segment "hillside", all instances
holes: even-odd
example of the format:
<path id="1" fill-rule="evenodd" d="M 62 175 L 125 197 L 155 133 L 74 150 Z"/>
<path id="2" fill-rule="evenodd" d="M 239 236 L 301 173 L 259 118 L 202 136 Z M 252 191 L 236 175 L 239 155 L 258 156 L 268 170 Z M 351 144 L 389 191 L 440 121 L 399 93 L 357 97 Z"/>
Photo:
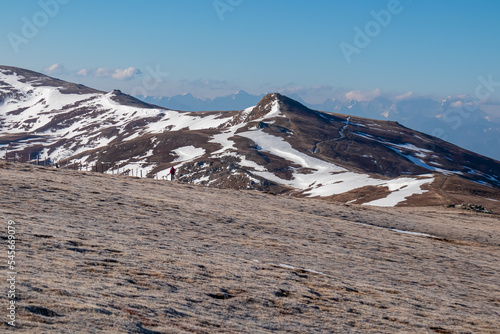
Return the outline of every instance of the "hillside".
<path id="1" fill-rule="evenodd" d="M 0 218 L 4 222 L 15 220 L 17 241 L 17 333 L 334 333 L 497 333 L 500 325 L 500 243 L 499 216 L 445 208 L 378 208 L 356 205 L 344 205 L 308 199 L 268 195 L 259 192 L 212 188 L 160 180 L 93 173 L 0 162 Z M 3 252 L 1 270 L 6 273 L 6 252 Z M 2 305 L 7 305 L 7 294 L 1 294 Z M 3 322 L 0 326 L 7 333 L 7 325 Z"/>
<path id="2" fill-rule="evenodd" d="M 500 118 L 497 112 L 486 113 L 472 96 L 449 96 L 443 100 L 416 95 L 410 92 L 404 95 L 392 96 L 380 96 L 368 101 L 359 101 L 346 94 L 339 99 L 330 98 L 319 104 L 306 103 L 298 94 L 284 94 L 312 109 L 380 120 L 396 121 L 417 131 L 436 135 L 443 139 L 456 145 L 500 161 L 500 151 L 496 148 L 500 146 Z M 264 95 L 252 95 L 240 90 L 236 93 L 213 99 L 201 99 L 189 94 L 167 97 L 137 96 L 140 100 L 160 106 L 187 111 L 225 110 L 240 110 L 252 105 L 257 105 Z"/>
<path id="3" fill-rule="evenodd" d="M 469 202 L 481 205 L 498 213 L 497 201 L 500 197 L 500 162 L 460 148 L 437 138 L 405 127 L 397 123 L 313 110 L 283 95 L 269 93 L 256 105 L 240 111 L 186 112 L 171 110 L 144 103 L 117 90 L 107 93 L 54 79 L 31 71 L 9 67 L 0 67 L 0 150 L 9 161 L 53 161 L 65 168 L 93 170 L 111 174 L 130 175 L 161 179 L 166 177 L 171 166 L 177 166 L 179 180 L 186 183 L 199 184 L 217 188 L 246 189 L 297 197 L 315 197 L 333 201 L 383 207 L 435 205 L 451 205 Z"/>

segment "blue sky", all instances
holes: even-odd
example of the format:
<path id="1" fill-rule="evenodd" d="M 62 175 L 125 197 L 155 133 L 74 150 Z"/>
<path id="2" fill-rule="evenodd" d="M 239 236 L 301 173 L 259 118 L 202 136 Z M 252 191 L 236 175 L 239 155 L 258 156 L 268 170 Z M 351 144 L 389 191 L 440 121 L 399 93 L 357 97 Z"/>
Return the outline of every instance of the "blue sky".
<path id="1" fill-rule="evenodd" d="M 161 0 L 143 1 L 121 0 L 3 0 L 0 4 L 0 64 L 23 67 L 104 90 L 117 88 L 129 93 L 170 96 L 185 92 L 204 97 L 220 96 L 242 89 L 254 94 L 277 91 L 296 92 L 312 102 L 319 102 L 328 97 L 340 98 L 352 90 L 368 98 L 382 94 L 401 94 L 408 93 L 441 97 L 464 94 L 474 95 L 481 84 L 479 77 L 491 82 L 489 89 L 484 87 L 478 91 L 492 103 L 500 102 L 500 19 L 500 1 L 372 0 L 336 1 L 332 0 Z M 345 45 L 357 50 L 346 57 Z"/>

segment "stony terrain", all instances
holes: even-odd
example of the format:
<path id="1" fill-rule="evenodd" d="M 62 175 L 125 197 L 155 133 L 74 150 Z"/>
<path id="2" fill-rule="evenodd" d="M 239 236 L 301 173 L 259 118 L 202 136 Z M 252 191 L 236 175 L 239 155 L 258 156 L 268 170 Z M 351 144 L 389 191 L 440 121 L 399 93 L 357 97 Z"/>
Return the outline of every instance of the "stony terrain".
<path id="1" fill-rule="evenodd" d="M 15 220 L 17 228 L 17 332 L 22 333 L 413 333 L 499 333 L 500 327 L 500 220 L 498 215 L 481 214 L 456 208 L 432 207 L 375 208 L 357 205 L 342 205 L 315 199 L 299 199 L 256 192 L 221 189 L 157 180 L 66 170 L 0 162 L 0 220 L 4 225 L 2 239 L 5 245 L 7 220 Z M 2 332 L 15 331 L 6 324 L 7 295 L 1 295 Z M 0 268 L 6 277 L 6 247 L 2 247 Z"/>

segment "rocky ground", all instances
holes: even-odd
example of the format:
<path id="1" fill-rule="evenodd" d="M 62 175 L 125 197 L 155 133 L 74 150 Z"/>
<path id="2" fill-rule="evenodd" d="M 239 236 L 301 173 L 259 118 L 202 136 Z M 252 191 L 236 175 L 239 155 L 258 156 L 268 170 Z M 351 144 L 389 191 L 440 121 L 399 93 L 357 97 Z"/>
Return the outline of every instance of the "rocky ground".
<path id="1" fill-rule="evenodd" d="M 0 294 L 1 332 L 42 333 L 376 333 L 499 333 L 500 326 L 500 216 L 444 207 L 386 209 L 328 203 L 320 200 L 273 196 L 253 191 L 223 190 L 164 181 L 63 170 L 0 162 L 0 221 L 3 225 L 0 265 L 3 277 L 7 277 L 7 221 L 15 221 L 17 242 L 16 265 L 16 329 L 7 325 L 7 293 Z M 6 281 L 2 278 L 3 291 L 9 290 Z"/>

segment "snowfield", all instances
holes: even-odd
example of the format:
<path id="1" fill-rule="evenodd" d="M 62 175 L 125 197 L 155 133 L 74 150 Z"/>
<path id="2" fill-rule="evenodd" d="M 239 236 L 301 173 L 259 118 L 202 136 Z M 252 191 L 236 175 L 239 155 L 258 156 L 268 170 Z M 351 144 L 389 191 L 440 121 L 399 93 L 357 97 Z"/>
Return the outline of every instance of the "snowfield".
<path id="1" fill-rule="evenodd" d="M 172 152 L 178 157 L 172 162 L 181 164 L 177 165 L 178 168 L 184 164 L 184 163 L 192 161 L 205 155 L 206 151 L 202 148 L 197 148 L 191 145 L 192 146 L 181 147 L 177 149 L 176 149 Z"/>

